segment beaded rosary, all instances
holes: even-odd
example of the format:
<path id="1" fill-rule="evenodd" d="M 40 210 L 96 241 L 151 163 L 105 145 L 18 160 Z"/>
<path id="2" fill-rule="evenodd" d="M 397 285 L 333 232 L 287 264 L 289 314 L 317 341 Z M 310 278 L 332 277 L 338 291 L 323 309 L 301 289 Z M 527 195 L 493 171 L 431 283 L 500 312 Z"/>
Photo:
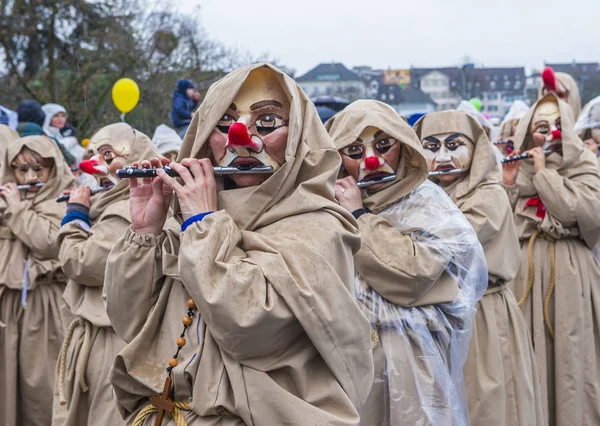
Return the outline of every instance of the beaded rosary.
<path id="1" fill-rule="evenodd" d="M 189 298 L 187 302 L 188 310 L 187 315 L 182 318 L 183 330 L 176 342 L 177 350 L 173 357 L 169 359 L 168 366 L 166 369 L 168 375 L 165 382 L 162 395 L 157 397 L 157 395 L 149 397 L 152 404 L 158 409 L 157 416 L 156 425 L 161 425 L 165 412 L 171 413 L 173 412 L 174 404 L 170 397 L 173 382 L 172 377 L 172 370 L 179 364 L 178 357 L 180 352 L 186 343 L 185 334 L 187 330 L 192 324 L 194 315 L 198 308 L 192 298 Z"/>

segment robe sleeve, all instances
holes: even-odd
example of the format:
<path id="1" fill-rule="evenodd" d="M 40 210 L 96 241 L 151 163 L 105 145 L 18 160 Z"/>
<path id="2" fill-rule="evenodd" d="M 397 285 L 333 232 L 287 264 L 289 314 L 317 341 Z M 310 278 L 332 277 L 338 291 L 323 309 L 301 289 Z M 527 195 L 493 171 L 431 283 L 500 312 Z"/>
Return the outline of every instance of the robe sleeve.
<path id="1" fill-rule="evenodd" d="M 368 333 L 368 323 L 360 313 L 351 293 L 352 281 L 352 255 L 339 227 L 318 226 L 308 217 L 303 221 L 296 220 L 297 229 L 291 229 L 279 221 L 269 235 L 240 230 L 229 214 L 223 209 L 190 226 L 182 235 L 179 256 L 179 271 L 183 284 L 192 296 L 209 331 L 222 350 L 241 363 L 252 366 L 265 357 L 278 353 L 282 355 L 302 335 L 307 333 L 315 345 L 328 341 L 335 342 L 335 350 L 328 351 L 336 355 L 339 348 L 362 344 L 361 337 Z M 347 365 L 342 350 L 339 360 L 340 365 Z M 308 242 L 307 235 L 319 235 Z M 340 279 L 340 275 L 347 275 L 346 281 Z"/>
<path id="2" fill-rule="evenodd" d="M 82 228 L 78 221 L 72 221 L 61 227 L 58 237 L 58 242 L 60 246 L 59 257 L 63 270 L 70 279 L 81 285 L 99 287 L 104 284 L 106 260 L 115 243 L 127 229 L 130 223 L 121 216 L 113 215 L 104 218 L 92 226 L 89 231 Z"/>
<path id="3" fill-rule="evenodd" d="M 161 257 L 164 234 L 159 236 L 139 234 L 133 231 L 130 227 L 118 241 L 110 253 L 106 264 L 104 288 L 106 299 L 107 313 L 116 332 L 125 342 L 130 342 L 141 330 L 159 294 L 160 286 L 164 280 Z"/>
<path id="4" fill-rule="evenodd" d="M 414 240 L 411 236 L 400 232 L 385 218 L 372 214 L 365 214 L 359 217 L 358 222 L 362 237 L 362 246 L 360 250 L 355 256 L 355 263 L 357 271 L 369 285 L 383 297 L 393 303 L 405 307 L 410 307 L 450 302 L 458 295 L 458 284 L 444 273 L 449 263 L 436 249 L 427 243 Z"/>
<path id="5" fill-rule="evenodd" d="M 533 179 L 533 183 L 536 190 L 546 208 L 553 218 L 557 220 L 565 228 L 577 226 L 579 210 L 586 211 L 592 211 L 597 218 L 598 210 L 586 208 L 583 204 L 596 204 L 596 208 L 600 207 L 599 199 L 600 195 L 595 187 L 589 186 L 585 180 L 586 175 L 582 175 L 581 179 L 576 177 L 571 179 L 562 176 L 555 170 L 546 168 L 535 175 Z"/>
<path id="6" fill-rule="evenodd" d="M 4 222 L 16 237 L 32 251 L 35 257 L 41 260 L 56 259 L 58 252 L 58 246 L 56 243 L 56 239 L 60 226 L 60 218 L 50 210 L 42 212 L 35 211 L 30 202 L 26 200 L 14 205 L 9 206 L 4 213 Z"/>
<path id="7" fill-rule="evenodd" d="M 518 184 L 508 185 L 501 183 L 502 186 L 506 192 L 509 198 L 510 204 L 513 211 L 515 210 L 517 203 L 519 199 L 519 188 Z"/>

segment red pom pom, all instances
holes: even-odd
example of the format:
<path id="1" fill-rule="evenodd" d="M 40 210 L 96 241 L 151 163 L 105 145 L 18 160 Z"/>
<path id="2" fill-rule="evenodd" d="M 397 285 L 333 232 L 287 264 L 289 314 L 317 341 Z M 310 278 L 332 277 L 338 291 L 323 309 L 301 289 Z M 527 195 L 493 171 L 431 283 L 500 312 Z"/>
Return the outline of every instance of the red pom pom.
<path id="1" fill-rule="evenodd" d="M 555 129 L 556 130 L 552 130 L 552 136 L 553 140 L 560 140 L 562 139 L 562 135 L 561 130 Z"/>
<path id="2" fill-rule="evenodd" d="M 95 168 L 95 166 L 99 164 L 98 163 L 96 159 L 91 159 L 89 160 L 81 161 L 79 165 L 79 168 L 84 172 L 88 174 L 95 174 L 100 172 L 101 171 Z"/>
<path id="3" fill-rule="evenodd" d="M 378 157 L 374 156 L 370 156 L 366 158 L 365 159 L 365 168 L 372 171 L 377 170 L 380 166 L 380 162 Z"/>
<path id="4" fill-rule="evenodd" d="M 228 140 L 227 145 L 236 146 L 243 146 L 253 147 L 255 144 L 251 139 L 248 133 L 247 127 L 242 123 L 236 122 L 231 125 L 228 132 Z"/>
<path id="5" fill-rule="evenodd" d="M 557 91 L 557 87 L 555 73 L 552 67 L 545 67 L 541 74 L 544 85 L 544 86 L 548 92 L 555 92 Z"/>

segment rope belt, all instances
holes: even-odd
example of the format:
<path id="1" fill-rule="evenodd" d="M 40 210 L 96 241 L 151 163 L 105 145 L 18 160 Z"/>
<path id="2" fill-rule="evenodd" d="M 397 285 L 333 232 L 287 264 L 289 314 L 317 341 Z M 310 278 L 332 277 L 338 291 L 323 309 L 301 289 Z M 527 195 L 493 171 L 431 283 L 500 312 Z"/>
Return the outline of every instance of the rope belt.
<path id="1" fill-rule="evenodd" d="M 184 402 L 172 401 L 173 405 L 173 409 L 171 413 L 167 413 L 173 420 L 177 426 L 188 426 L 183 414 L 182 411 L 190 411 L 191 409 L 188 402 Z M 158 412 L 158 407 L 152 404 L 149 404 L 142 409 L 137 415 L 134 420 L 133 426 L 141 426 L 148 417 L 154 413 Z"/>
<path id="2" fill-rule="evenodd" d="M 530 238 L 528 245 L 528 286 L 525 293 L 518 303 L 520 307 L 526 301 L 532 290 L 534 283 L 534 268 L 533 249 L 535 241 L 539 237 L 546 239 L 549 243 L 551 268 L 550 285 L 545 297 L 543 311 L 545 324 L 552 339 L 554 339 L 554 331 L 550 320 L 549 309 L 550 301 L 555 288 L 556 264 L 555 239 L 537 229 Z"/>
<path id="3" fill-rule="evenodd" d="M 65 405 L 67 401 L 65 387 L 66 365 L 66 361 L 69 347 L 76 329 L 79 327 L 84 327 L 84 337 L 81 346 L 81 352 L 78 358 L 79 382 L 82 392 L 87 392 L 89 389 L 85 381 L 85 370 L 86 370 L 91 348 L 91 323 L 80 317 L 76 317 L 67 330 L 65 338 L 61 350 L 59 360 L 58 383 L 59 399 L 60 405 Z"/>

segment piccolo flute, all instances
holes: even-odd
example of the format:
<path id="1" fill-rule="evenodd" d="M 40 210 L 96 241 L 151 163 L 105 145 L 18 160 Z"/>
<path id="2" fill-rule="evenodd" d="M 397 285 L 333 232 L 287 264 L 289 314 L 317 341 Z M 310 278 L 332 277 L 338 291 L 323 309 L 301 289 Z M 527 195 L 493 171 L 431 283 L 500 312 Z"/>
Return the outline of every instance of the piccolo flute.
<path id="1" fill-rule="evenodd" d="M 398 177 L 394 174 L 392 175 L 386 176 L 379 179 L 375 179 L 370 181 L 362 182 L 358 182 L 357 185 L 360 189 L 367 187 L 377 184 L 394 181 Z"/>
<path id="2" fill-rule="evenodd" d="M 274 169 L 270 166 L 250 166 L 241 165 L 234 167 L 214 167 L 214 175 L 228 175 L 237 174 L 272 173 Z M 145 169 L 143 168 L 126 167 L 126 168 L 117 170 L 116 175 L 117 177 L 122 179 L 129 178 L 152 178 L 157 176 L 157 168 L 149 168 Z M 170 177 L 179 177 L 179 174 L 167 165 L 163 169 Z"/>
<path id="3" fill-rule="evenodd" d="M 94 195 L 99 193 L 104 192 L 114 187 L 114 185 L 108 185 L 110 186 L 105 186 L 92 189 L 91 191 L 91 195 Z M 57 198 L 56 201 L 57 203 L 70 201 L 69 200 L 70 198 L 70 194 L 63 194 L 63 195 Z"/>
<path id="4" fill-rule="evenodd" d="M 458 174 L 463 172 L 463 169 L 458 168 L 458 169 L 443 170 L 439 171 L 435 171 L 429 172 L 429 177 L 447 175 L 454 174 Z"/>
<path id="5" fill-rule="evenodd" d="M 509 140 L 498 140 L 500 141 L 496 141 L 492 142 L 493 145 L 497 145 L 512 144 L 513 142 Z"/>
<path id="6" fill-rule="evenodd" d="M 20 190 L 25 190 L 31 188 L 37 187 L 41 187 L 45 185 L 44 183 L 37 183 L 33 184 L 19 185 L 16 187 Z"/>
<path id="7" fill-rule="evenodd" d="M 522 154 L 505 158 L 501 160 L 501 164 L 508 163 L 518 161 L 532 157 L 527 153 L 522 153 Z M 552 153 L 561 152 L 561 149 L 548 149 L 543 151 L 544 155 L 547 156 Z"/>

